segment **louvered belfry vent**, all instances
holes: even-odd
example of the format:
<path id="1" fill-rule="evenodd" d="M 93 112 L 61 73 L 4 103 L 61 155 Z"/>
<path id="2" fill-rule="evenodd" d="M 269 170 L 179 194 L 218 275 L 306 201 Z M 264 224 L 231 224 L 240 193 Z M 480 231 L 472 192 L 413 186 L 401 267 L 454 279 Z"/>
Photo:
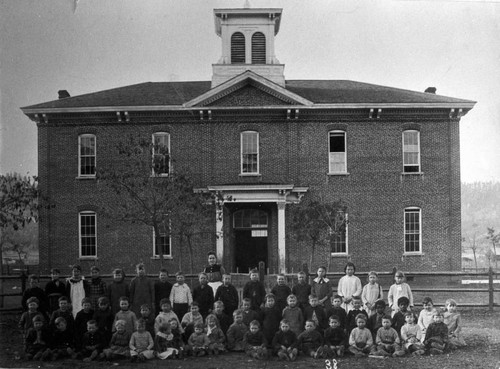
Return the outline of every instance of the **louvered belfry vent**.
<path id="1" fill-rule="evenodd" d="M 231 37 L 231 64 L 244 64 L 245 62 L 245 39 L 244 35 L 240 32 L 235 32 Z"/>
<path id="2" fill-rule="evenodd" d="M 252 40 L 251 44 L 252 46 L 252 64 L 266 64 L 266 41 L 265 36 L 262 32 L 257 32 L 252 35 Z"/>

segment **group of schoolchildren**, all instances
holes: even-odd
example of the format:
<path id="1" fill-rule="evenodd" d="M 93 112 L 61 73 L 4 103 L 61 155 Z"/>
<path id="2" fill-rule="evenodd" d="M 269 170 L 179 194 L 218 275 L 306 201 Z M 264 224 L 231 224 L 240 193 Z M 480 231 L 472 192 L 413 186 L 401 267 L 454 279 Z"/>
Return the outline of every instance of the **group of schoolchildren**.
<path id="1" fill-rule="evenodd" d="M 241 306 L 237 290 L 231 283 L 231 276 L 215 263 L 215 254 L 209 253 L 210 264 L 199 276 L 199 284 L 192 290 L 186 283 L 182 272 L 175 273 L 176 282 L 171 285 L 166 269 L 160 269 L 158 281 L 147 278 L 143 264 L 137 264 L 136 275 L 129 284 L 124 282 L 125 275 L 122 269 L 113 270 L 113 281 L 107 285 L 101 280 L 97 266 L 91 268 L 91 279 L 88 283 L 81 275 L 81 268 L 74 265 L 71 277 L 65 283 L 59 279 L 59 270 L 54 269 L 44 291 L 38 285 L 38 277 L 30 276 L 30 288 L 26 290 L 22 302 L 26 310 L 22 315 L 19 325 L 23 332 L 27 360 L 55 360 L 66 357 L 88 361 L 127 358 L 134 362 L 151 359 L 182 358 L 188 355 L 196 356 L 215 355 L 228 351 L 244 352 L 254 359 L 267 359 L 275 355 L 281 360 L 293 361 L 301 354 L 315 358 L 331 358 L 349 353 L 355 356 L 402 356 L 409 352 L 414 355 L 435 354 L 466 345 L 461 336 L 461 320 L 454 300 L 446 300 L 446 313 L 434 308 L 431 298 L 424 299 L 422 310 L 417 318 L 413 311 L 413 296 L 402 272 L 395 272 L 395 282 L 389 290 L 387 307 L 375 272 L 369 272 L 368 283 L 363 287 L 355 272 L 355 264 L 347 263 L 344 276 L 339 280 L 337 294 L 332 294 L 332 284 L 326 276 L 326 268 L 318 267 L 317 276 L 309 285 L 305 272 L 298 272 L 296 284 L 290 289 L 283 274 L 278 275 L 276 285 L 267 293 L 256 269 L 249 272 L 250 280 L 244 285 Z M 385 314 L 389 307 L 392 314 Z"/>

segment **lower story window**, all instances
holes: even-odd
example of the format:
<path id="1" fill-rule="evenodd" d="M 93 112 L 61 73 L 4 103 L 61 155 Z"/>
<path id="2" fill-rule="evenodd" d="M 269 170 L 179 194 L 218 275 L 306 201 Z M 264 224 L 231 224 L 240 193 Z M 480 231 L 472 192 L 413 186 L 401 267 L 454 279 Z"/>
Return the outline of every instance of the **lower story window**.
<path id="1" fill-rule="evenodd" d="M 331 235 L 330 241 L 331 251 L 332 254 L 348 254 L 347 241 L 347 213 L 339 213 L 337 217 L 339 219 L 334 223 L 339 226 L 336 233 Z"/>
<path id="2" fill-rule="evenodd" d="M 96 213 L 89 211 L 79 212 L 79 230 L 80 252 L 80 257 L 97 257 L 97 236 Z"/>
<path id="3" fill-rule="evenodd" d="M 155 233 L 153 229 L 153 235 L 154 255 L 155 257 L 159 257 L 162 252 L 164 257 L 170 257 L 171 255 L 171 245 L 170 238 L 167 234 L 160 233 L 159 238 L 155 237 Z"/>
<path id="4" fill-rule="evenodd" d="M 404 231 L 405 241 L 405 253 L 421 253 L 421 209 L 417 208 L 406 208 L 404 214 L 404 221 L 405 227 Z"/>

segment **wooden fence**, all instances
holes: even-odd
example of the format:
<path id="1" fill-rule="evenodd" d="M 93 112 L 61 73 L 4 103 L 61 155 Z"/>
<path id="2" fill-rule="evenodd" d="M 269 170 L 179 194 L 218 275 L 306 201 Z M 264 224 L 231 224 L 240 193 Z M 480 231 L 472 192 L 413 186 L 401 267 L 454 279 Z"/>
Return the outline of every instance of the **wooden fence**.
<path id="1" fill-rule="evenodd" d="M 458 304 L 463 307 L 488 307 L 490 311 L 499 306 L 500 294 L 500 273 L 490 268 L 487 272 L 476 273 L 458 272 L 405 272 L 406 278 L 412 289 L 414 295 L 449 296 L 461 296 L 464 301 Z M 28 277 L 26 271 L 20 270 L 17 275 L 0 276 L 0 312 L 17 311 L 21 310 L 21 298 L 27 287 Z M 248 281 L 248 274 L 231 273 L 233 283 L 241 296 L 244 284 Z M 268 291 L 276 284 L 276 275 L 265 274 L 265 270 L 259 269 L 260 279 Z M 388 272 L 377 272 L 385 292 L 392 283 L 395 270 Z M 186 280 L 191 289 L 197 284 L 198 274 L 185 274 Z M 296 274 L 285 274 L 290 287 L 297 283 Z M 334 286 L 343 273 L 327 273 L 327 277 L 334 281 Z M 50 275 L 40 275 L 41 287 L 50 279 Z M 363 281 L 367 279 L 367 272 L 360 272 L 355 274 Z M 112 274 L 100 275 L 106 282 L 111 282 Z M 316 276 L 308 272 L 307 264 L 302 268 L 311 279 Z M 468 280 L 473 287 L 463 286 L 463 280 Z M 444 301 L 435 300 L 435 305 L 443 305 Z M 151 279 L 156 279 L 158 275 L 148 275 Z M 487 301 L 478 304 L 477 300 Z M 498 294 L 496 303 L 494 294 Z M 169 281 L 175 282 L 172 276 Z M 415 305 L 419 306 L 417 299 Z M 478 295 L 483 297 L 479 300 Z"/>

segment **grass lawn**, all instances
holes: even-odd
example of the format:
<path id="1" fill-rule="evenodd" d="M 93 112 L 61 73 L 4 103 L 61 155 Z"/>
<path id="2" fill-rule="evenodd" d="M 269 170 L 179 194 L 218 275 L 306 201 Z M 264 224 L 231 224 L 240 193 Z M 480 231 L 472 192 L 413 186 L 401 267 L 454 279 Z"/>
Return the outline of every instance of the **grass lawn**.
<path id="1" fill-rule="evenodd" d="M 145 363 L 136 364 L 125 361 L 120 361 L 116 363 L 96 362 L 89 363 L 73 360 L 42 362 L 26 361 L 22 352 L 22 336 L 16 325 L 20 315 L 14 314 L 3 314 L 0 318 L 0 368 L 75 368 L 73 369 L 118 367 L 125 368 L 173 368 L 198 369 L 273 368 L 306 369 L 314 368 L 323 369 L 329 368 L 324 360 L 301 357 L 295 362 L 281 362 L 274 358 L 267 361 L 259 361 L 253 360 L 243 354 L 237 353 L 224 354 L 216 357 L 189 358 L 182 360 L 169 360 L 163 361 L 155 359 Z M 500 369 L 500 311 L 489 312 L 483 309 L 469 309 L 461 311 L 462 315 L 464 337 L 468 347 L 439 356 L 432 356 L 393 358 L 380 359 L 376 358 L 355 358 L 351 356 L 337 359 L 336 368 L 340 369 L 389 368 L 417 368 L 421 369 L 490 368 Z M 16 353 L 22 357 L 16 361 Z M 329 366 L 333 369 L 334 365 Z"/>

